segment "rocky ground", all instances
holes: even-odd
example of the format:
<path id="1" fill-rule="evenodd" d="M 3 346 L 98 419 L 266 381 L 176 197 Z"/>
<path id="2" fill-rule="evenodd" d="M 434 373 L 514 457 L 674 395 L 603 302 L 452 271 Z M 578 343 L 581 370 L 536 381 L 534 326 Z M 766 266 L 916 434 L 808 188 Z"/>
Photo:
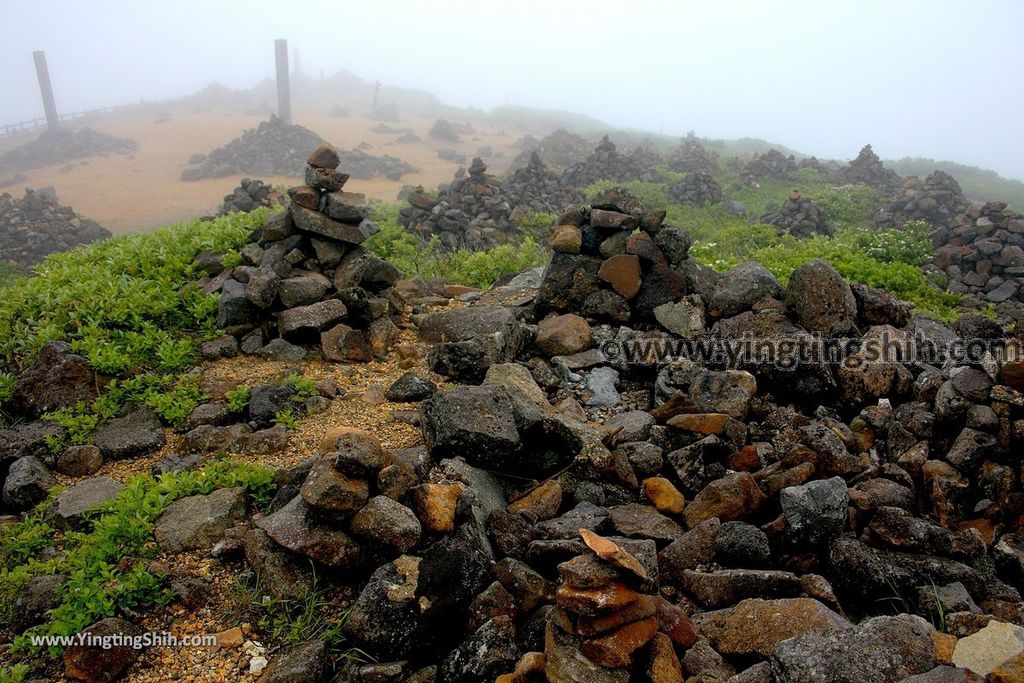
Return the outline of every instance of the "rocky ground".
<path id="1" fill-rule="evenodd" d="M 276 467 L 277 492 L 267 509 L 251 510 L 234 487 L 176 501 L 153 524 L 158 564 L 169 575 L 175 599 L 147 615 L 120 614 L 90 627 L 103 634 L 166 626 L 181 633 L 218 633 L 218 647 L 188 651 L 72 648 L 63 657 L 63 672 L 77 679 L 321 681 L 730 681 L 1015 681 L 1024 679 L 1024 477 L 1019 456 L 1024 439 L 1024 364 L 1021 341 L 984 316 L 965 315 L 950 326 L 918 314 L 883 291 L 846 281 L 822 259 L 800 265 L 784 286 L 762 265 L 747 262 L 719 275 L 689 257 L 690 238 L 621 187 L 562 211 L 550 236 L 551 262 L 486 291 L 401 276 L 360 246 L 375 229 L 360 195 L 347 191 L 336 150 L 322 145 L 306 161 L 306 180 L 242 251 L 243 264 L 224 270 L 217 255 L 201 255 L 202 287 L 221 293 L 218 323 L 227 335 L 204 343 L 200 378 L 209 399 L 172 433 L 144 409 L 107 421 L 86 445 L 54 455 L 45 446 L 59 426 L 31 419 L 45 409 L 93 397 L 98 380 L 82 358 L 56 341 L 18 379 L 10 409 L 26 420 L 2 433 L 3 506 L 14 515 L 41 501 L 55 482 L 74 484 L 53 503 L 52 518 L 79 524 L 84 508 L 118 494 L 119 482 L 135 471 L 193 468 L 220 451 Z M 232 587 L 246 573 L 269 599 L 290 599 L 316 578 L 327 585 L 324 611 L 344 616 L 341 643 L 313 637 L 283 648 L 259 631 Z M 44 618 L 62 577 L 39 577 L 14 608 L 17 630 Z M 251 388 L 243 408 L 230 401 L 240 383 Z M 289 429 L 278 418 L 284 410 L 296 418 Z"/>
<path id="2" fill-rule="evenodd" d="M 137 149 L 137 144 L 134 140 L 115 137 L 85 127 L 80 129 L 62 128 L 44 131 L 35 140 L 6 151 L 0 154 L 0 174 L 10 171 L 21 171 L 96 156 L 105 156 L 111 154 L 130 154 Z"/>
<path id="3" fill-rule="evenodd" d="M 47 255 L 110 237 L 111 233 L 96 222 L 78 215 L 71 207 L 60 205 L 52 188 L 45 188 L 37 191 L 27 190 L 22 198 L 15 198 L 6 193 L 0 194 L 0 260 L 14 264 L 21 269 L 27 269 L 43 260 Z"/>

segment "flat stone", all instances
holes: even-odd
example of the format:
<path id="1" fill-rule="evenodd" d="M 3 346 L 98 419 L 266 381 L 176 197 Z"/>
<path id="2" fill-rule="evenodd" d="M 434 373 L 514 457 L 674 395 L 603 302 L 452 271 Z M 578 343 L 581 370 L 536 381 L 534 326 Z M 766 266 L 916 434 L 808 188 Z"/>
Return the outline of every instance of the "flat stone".
<path id="1" fill-rule="evenodd" d="M 697 616 L 697 627 L 719 653 L 729 655 L 768 657 L 777 645 L 783 641 L 806 632 L 851 627 L 848 621 L 818 601 L 810 598 L 795 598 L 768 600 L 755 598 L 742 601 L 732 608 L 705 613 Z"/>

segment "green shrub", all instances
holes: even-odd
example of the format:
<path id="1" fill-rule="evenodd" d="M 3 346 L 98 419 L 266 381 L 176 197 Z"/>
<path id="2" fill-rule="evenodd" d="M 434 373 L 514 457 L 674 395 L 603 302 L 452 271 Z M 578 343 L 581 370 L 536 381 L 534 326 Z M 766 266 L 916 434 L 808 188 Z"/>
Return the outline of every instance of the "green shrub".
<path id="1" fill-rule="evenodd" d="M 227 392 L 225 396 L 228 407 L 233 412 L 238 413 L 242 412 L 248 407 L 251 397 L 251 388 L 245 385 L 242 385 L 232 390 Z"/>
<path id="2" fill-rule="evenodd" d="M 209 493 L 218 488 L 242 486 L 256 507 L 266 507 L 274 491 L 273 470 L 256 464 L 217 460 L 198 470 L 167 473 L 159 476 L 141 475 L 130 480 L 116 498 L 89 513 L 86 530 L 56 532 L 41 520 L 56 491 L 22 521 L 5 529 L 0 537 L 0 546 L 4 551 L 0 568 L 0 604 L 12 605 L 16 595 L 30 579 L 45 574 L 63 574 L 69 578 L 59 593 L 59 605 L 50 612 L 48 623 L 33 627 L 15 639 L 11 651 L 24 655 L 39 654 L 40 648 L 31 646 L 31 636 L 66 636 L 75 634 L 97 620 L 124 610 L 135 610 L 170 600 L 170 594 L 164 587 L 164 577 L 150 571 L 145 561 L 159 552 L 153 534 L 154 522 L 170 503 L 185 496 Z M 45 554 L 39 551 L 52 545 L 58 552 Z M 54 657 L 60 653 L 59 647 L 50 647 L 49 654 Z"/>
<path id="3" fill-rule="evenodd" d="M 879 194 L 875 189 L 862 185 L 846 185 L 838 187 L 827 184 L 814 188 L 812 192 L 804 193 L 811 199 L 820 206 L 826 218 L 842 226 L 869 225 L 872 219 L 877 212 L 881 202 Z"/>

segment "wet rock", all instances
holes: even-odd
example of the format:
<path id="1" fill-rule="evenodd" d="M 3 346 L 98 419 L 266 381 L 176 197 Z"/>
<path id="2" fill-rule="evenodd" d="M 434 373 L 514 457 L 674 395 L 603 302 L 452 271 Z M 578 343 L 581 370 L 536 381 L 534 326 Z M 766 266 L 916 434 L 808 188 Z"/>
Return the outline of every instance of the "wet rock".
<path id="1" fill-rule="evenodd" d="M 849 495 L 845 481 L 839 477 L 811 482 L 798 486 L 783 488 L 780 494 L 780 502 L 786 523 L 786 535 L 793 543 L 817 545 L 829 542 L 843 532 L 846 521 Z"/>
<path id="2" fill-rule="evenodd" d="M 723 521 L 741 519 L 756 512 L 764 501 L 764 496 L 751 474 L 741 472 L 728 474 L 724 477 L 708 484 L 691 502 L 683 512 L 688 527 L 692 529 L 705 520 L 716 517 Z"/>
<path id="3" fill-rule="evenodd" d="M 374 496 L 352 519 L 351 527 L 352 533 L 367 540 L 379 542 L 400 553 L 406 552 L 418 543 L 422 531 L 420 522 L 409 508 L 385 496 Z"/>
<path id="4" fill-rule="evenodd" d="M 386 661 L 405 658 L 414 649 L 420 609 L 416 602 L 421 559 L 417 557 L 402 556 L 391 562 L 384 564 L 375 571 L 353 604 L 348 618 L 343 628 L 345 635 L 361 648 L 380 660 Z"/>
<path id="5" fill-rule="evenodd" d="M 728 318 L 749 310 L 757 302 L 766 298 L 782 299 L 783 295 L 783 288 L 774 275 L 759 263 L 748 261 L 733 267 L 718 281 L 708 303 L 708 313 L 714 318 Z"/>
<path id="6" fill-rule="evenodd" d="M 256 525 L 263 530 L 276 542 L 287 549 L 310 558 L 328 567 L 339 569 L 351 568 L 363 560 L 363 552 L 359 545 L 341 530 L 313 519 L 309 508 L 301 496 L 296 496 L 290 503 L 272 514 L 257 519 Z"/>
<path id="7" fill-rule="evenodd" d="M 512 619 L 507 616 L 497 616 L 484 624 L 445 659 L 438 672 L 442 680 L 454 682 L 492 680 L 500 674 L 513 668 L 521 653 L 516 645 L 515 628 Z"/>

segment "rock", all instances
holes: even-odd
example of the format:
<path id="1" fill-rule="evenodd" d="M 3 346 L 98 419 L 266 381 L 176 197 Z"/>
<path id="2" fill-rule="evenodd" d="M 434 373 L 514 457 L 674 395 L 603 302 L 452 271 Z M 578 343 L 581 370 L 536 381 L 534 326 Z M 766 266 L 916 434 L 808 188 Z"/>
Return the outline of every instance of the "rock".
<path id="1" fill-rule="evenodd" d="M 419 521 L 411 510 L 403 505 L 385 496 L 375 496 L 352 518 L 351 529 L 354 534 L 365 539 L 379 542 L 400 553 L 404 553 L 413 547 L 419 541 L 422 529 Z"/>
<path id="2" fill-rule="evenodd" d="M 45 622 L 48 611 L 60 605 L 60 590 L 66 581 L 66 576 L 48 574 L 37 576 L 32 578 L 20 588 L 15 597 L 10 619 L 10 626 L 15 633 L 21 633 L 29 627 Z"/>
<path id="3" fill-rule="evenodd" d="M 340 322 L 348 312 L 345 304 L 336 299 L 330 299 L 305 306 L 300 306 L 282 311 L 278 317 L 278 331 L 282 338 L 289 341 L 298 341 L 315 337 L 319 337 L 320 333 L 332 327 Z"/>
<path id="4" fill-rule="evenodd" d="M 46 499 L 50 489 L 56 485 L 57 481 L 43 463 L 37 458 L 33 456 L 27 456 L 15 461 L 10 467 L 3 485 L 2 498 L 4 506 L 15 511 L 27 511 Z"/>
<path id="5" fill-rule="evenodd" d="M 420 336 L 424 341 L 435 344 L 428 355 L 428 363 L 435 372 L 468 380 L 479 380 L 491 365 L 512 362 L 526 344 L 529 336 L 527 328 L 518 318 L 515 309 L 496 306 L 474 306 L 431 314 L 422 320 L 419 326 Z"/>
<path id="6" fill-rule="evenodd" d="M 715 542 L 721 524 L 719 518 L 713 517 L 702 522 L 663 549 L 658 556 L 659 572 L 669 580 L 676 582 L 680 582 L 684 570 L 694 569 L 700 565 L 711 562 L 713 558 Z"/>
<path id="7" fill-rule="evenodd" d="M 627 537 L 636 538 L 650 538 L 666 544 L 682 536 L 684 531 L 677 523 L 660 513 L 652 507 L 640 504 L 627 504 L 609 508 L 612 527 L 617 533 Z"/>
<path id="8" fill-rule="evenodd" d="M 756 512 L 764 501 L 764 495 L 751 475 L 744 472 L 728 474 L 724 477 L 708 484 L 691 502 L 683 512 L 688 527 L 692 529 L 705 520 L 716 517 L 723 521 L 741 519 Z"/>
<path id="9" fill-rule="evenodd" d="M 329 655 L 326 643 L 321 640 L 311 640 L 286 648 L 276 655 L 268 668 L 260 675 L 260 680 L 269 683 L 317 683 L 326 677 L 330 663 Z"/>
<path id="10" fill-rule="evenodd" d="M 132 647 L 132 640 L 143 637 L 143 629 L 121 618 L 111 617 L 96 622 L 83 631 L 94 642 L 104 638 L 119 638 L 124 642 L 105 648 L 97 644 L 75 644 L 65 650 L 63 656 L 65 671 L 68 676 L 89 683 L 108 683 L 117 679 L 141 655 L 142 649 Z"/>
<path id="11" fill-rule="evenodd" d="M 53 422 L 42 420 L 36 420 L 0 430 L 0 472 L 12 463 L 22 457 L 33 456 L 45 462 L 49 462 L 52 456 L 49 445 L 50 439 L 57 439 L 65 432 L 62 428 Z"/>
<path id="12" fill-rule="evenodd" d="M 295 555 L 285 550 L 268 536 L 262 529 L 256 528 L 248 530 L 242 540 L 246 562 L 251 566 L 257 578 L 262 591 L 269 596 L 290 601 L 301 601 L 306 599 L 314 586 L 314 577 L 306 558 Z"/>
<path id="13" fill-rule="evenodd" d="M 115 498 L 120 491 L 124 489 L 124 485 L 108 477 L 103 476 L 84 480 L 66 489 L 54 500 L 47 512 L 46 519 L 55 528 L 64 529 L 81 526 L 89 511 Z"/>
<path id="14" fill-rule="evenodd" d="M 415 487 L 410 490 L 410 494 L 419 519 L 428 531 L 436 533 L 449 533 L 454 530 L 458 501 L 465 487 L 462 483 L 427 483 Z"/>
<path id="15" fill-rule="evenodd" d="M 561 506 L 563 496 L 561 487 L 557 480 L 550 480 L 544 482 L 524 495 L 511 502 L 508 507 L 509 512 L 516 513 L 527 511 L 535 518 L 539 520 L 547 520 L 556 516 Z"/>
<path id="16" fill-rule="evenodd" d="M 967 668 L 977 674 L 984 676 L 1021 654 L 1024 650 L 1024 628 L 1017 625 L 998 621 L 990 621 L 983 629 L 958 641 L 953 652 L 952 663 L 959 667 Z"/>
<path id="17" fill-rule="evenodd" d="M 427 399 L 436 392 L 437 386 L 431 381 L 411 371 L 405 373 L 388 388 L 385 394 L 386 399 L 391 402 L 405 403 L 410 402 L 417 402 Z"/>
<path id="18" fill-rule="evenodd" d="M 618 403 L 620 399 L 616 386 L 619 374 L 614 368 L 606 367 L 598 367 L 591 371 L 586 379 L 586 388 L 590 395 L 585 401 L 586 407 L 595 407 L 612 406 Z"/>
<path id="19" fill-rule="evenodd" d="M 653 313 L 656 320 L 661 326 L 669 332 L 684 339 L 694 339 L 706 333 L 705 314 L 705 308 L 698 295 L 691 295 L 677 302 L 668 302 L 654 308 Z"/>
<path id="20" fill-rule="evenodd" d="M 305 359 L 307 354 L 303 347 L 291 343 L 281 338 L 275 338 L 257 350 L 254 354 L 265 360 L 282 361 L 300 361 Z"/>
<path id="21" fill-rule="evenodd" d="M 835 629 L 847 630 L 852 626 L 848 621 L 818 601 L 810 598 L 788 598 L 772 600 L 754 598 L 741 601 L 734 607 L 702 614 L 696 620 L 701 633 L 719 653 L 729 656 L 748 656 L 769 657 L 777 645 L 788 639 L 808 632 L 825 631 Z"/>
<path id="22" fill-rule="evenodd" d="M 294 389 L 288 385 L 268 384 L 251 389 L 248 407 L 250 419 L 257 424 L 265 425 L 272 424 L 278 414 L 292 408 L 295 404 L 292 400 L 295 394 Z"/>
<path id="23" fill-rule="evenodd" d="M 738 569 L 703 572 L 683 569 L 680 584 L 702 604 L 710 608 L 719 608 L 735 604 L 747 598 L 783 598 L 796 597 L 802 590 L 800 579 L 790 572 L 770 570 Z"/>
<path id="24" fill-rule="evenodd" d="M 93 435 L 93 444 L 99 448 L 103 454 L 104 458 L 113 460 L 129 458 L 147 454 L 162 447 L 165 443 L 164 429 L 157 414 L 149 408 L 142 408 L 122 417 L 112 418 L 98 428 Z"/>
<path id="25" fill-rule="evenodd" d="M 780 643 L 771 654 L 772 672 L 779 683 L 819 680 L 821 672 L 826 672 L 834 680 L 861 681 L 865 683 L 902 680 L 910 676 L 928 671 L 937 664 L 931 637 L 932 628 L 920 618 L 904 615 L 895 617 L 876 617 L 865 621 L 852 628 L 808 632 Z"/>
<path id="26" fill-rule="evenodd" d="M 830 479 L 810 482 L 804 485 L 783 488 L 780 494 L 780 502 L 786 523 L 786 536 L 792 543 L 799 545 L 818 545 L 828 543 L 842 533 L 846 523 L 849 494 L 845 481 L 840 477 L 834 477 Z"/>
<path id="27" fill-rule="evenodd" d="M 339 324 L 321 333 L 321 347 L 326 359 L 335 362 L 364 362 L 372 359 L 372 355 L 364 333 L 345 324 Z"/>
<path id="28" fill-rule="evenodd" d="M 489 620 L 478 629 L 444 660 L 439 670 L 440 679 L 445 681 L 462 682 L 490 681 L 494 679 L 502 672 L 511 669 L 519 658 L 521 653 L 516 643 L 514 623 L 509 616 L 502 615 Z"/>
<path id="29" fill-rule="evenodd" d="M 404 555 L 379 567 L 372 575 L 353 604 L 343 627 L 346 637 L 373 656 L 384 661 L 404 658 L 412 651 L 418 626 L 419 610 L 417 599 L 421 558 Z"/>
<path id="30" fill-rule="evenodd" d="M 629 623 L 611 632 L 592 638 L 584 640 L 580 649 L 582 654 L 592 661 L 607 668 L 628 668 L 632 662 L 632 654 L 651 640 L 658 631 L 658 621 L 654 616 Z"/>
<path id="31" fill-rule="evenodd" d="M 50 341 L 44 345 L 35 364 L 20 375 L 13 389 L 12 402 L 16 410 L 33 417 L 82 402 L 90 402 L 97 397 L 97 380 L 86 358 L 72 353 L 70 345 L 61 341 Z"/>
<path id="32" fill-rule="evenodd" d="M 310 558 L 328 567 L 339 569 L 348 569 L 359 564 L 363 559 L 363 551 L 349 536 L 339 529 L 324 524 L 313 518 L 302 496 L 296 496 L 293 500 L 276 512 L 256 520 L 256 525 L 263 530 L 276 542 L 287 549 Z"/>
<path id="33" fill-rule="evenodd" d="M 154 534 L 158 543 L 165 552 L 175 553 L 191 550 L 208 550 L 223 537 L 226 530 L 244 520 L 247 514 L 245 491 L 240 487 L 221 488 L 207 495 L 188 496 L 171 503 L 155 522 Z"/>
<path id="34" fill-rule="evenodd" d="M 369 487 L 367 481 L 363 478 L 344 473 L 337 468 L 335 464 L 343 464 L 351 460 L 343 453 L 339 453 L 339 457 L 333 458 L 324 455 L 316 461 L 300 487 L 300 494 L 305 503 L 316 510 L 319 514 L 334 520 L 347 519 L 363 508 L 369 499 Z M 358 457 L 354 458 L 361 465 L 365 464 Z M 362 475 L 364 471 L 355 471 L 355 475 Z"/>
<path id="35" fill-rule="evenodd" d="M 681 514 L 685 504 L 685 498 L 670 481 L 662 477 L 651 477 L 642 482 L 642 492 L 646 499 L 662 513 L 673 515 Z"/>
<path id="36" fill-rule="evenodd" d="M 549 683 L 628 683 L 630 676 L 628 669 L 609 669 L 601 666 L 590 660 L 580 652 L 580 640 L 564 633 L 549 622 L 545 632 L 545 672 Z"/>
<path id="37" fill-rule="evenodd" d="M 640 290 L 642 279 L 642 275 L 639 258 L 631 254 L 617 254 L 605 260 L 601 265 L 597 274 L 598 278 L 610 284 L 613 290 L 627 300 L 633 298 Z"/>
<path id="38" fill-rule="evenodd" d="M 783 295 L 783 288 L 774 275 L 759 263 L 749 261 L 738 265 L 728 271 L 717 283 L 708 303 L 708 313 L 714 318 L 726 318 L 734 316 L 752 308 L 755 303 L 766 298 L 782 299 Z"/>
<path id="39" fill-rule="evenodd" d="M 570 355 L 584 351 L 591 346 L 591 330 L 589 324 L 582 318 L 574 314 L 567 314 L 545 318 L 538 325 L 536 339 L 537 348 L 549 356 Z"/>
<path id="40" fill-rule="evenodd" d="M 744 522 L 733 521 L 722 523 L 715 541 L 714 551 L 716 559 L 721 565 L 728 566 L 749 567 L 753 568 L 766 566 L 770 558 L 770 549 L 767 535 L 760 529 Z"/>
<path id="41" fill-rule="evenodd" d="M 815 259 L 798 267 L 791 276 L 786 290 L 785 301 L 788 308 L 792 310 L 802 327 L 811 332 L 817 332 L 827 336 L 851 335 L 856 333 L 857 304 L 849 285 L 830 264 L 820 259 Z"/>
<path id="42" fill-rule="evenodd" d="M 513 405 L 506 392 L 497 386 L 460 386 L 436 394 L 422 403 L 424 438 L 433 455 L 437 458 L 463 456 L 471 463 L 498 470 L 507 470 L 515 467 L 515 459 L 521 447 L 521 441 L 515 425 Z"/>

